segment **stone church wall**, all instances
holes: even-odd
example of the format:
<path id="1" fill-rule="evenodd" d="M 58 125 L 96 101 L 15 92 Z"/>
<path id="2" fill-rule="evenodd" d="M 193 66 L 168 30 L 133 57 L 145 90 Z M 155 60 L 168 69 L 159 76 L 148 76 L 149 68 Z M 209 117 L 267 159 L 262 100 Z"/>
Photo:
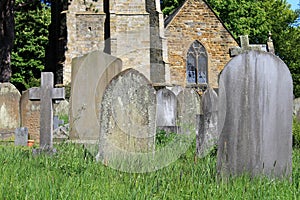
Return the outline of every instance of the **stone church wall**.
<path id="1" fill-rule="evenodd" d="M 168 41 L 168 56 L 170 64 L 171 83 L 181 85 L 186 85 L 186 60 L 187 52 L 191 44 L 197 39 L 206 49 L 208 54 L 208 80 L 211 87 L 218 88 L 218 75 L 225 65 L 230 60 L 229 51 L 230 47 L 238 46 L 237 42 L 235 41 L 233 37 L 216 16 L 215 14 L 205 2 L 201 0 L 187 0 L 167 25 L 165 34 Z"/>

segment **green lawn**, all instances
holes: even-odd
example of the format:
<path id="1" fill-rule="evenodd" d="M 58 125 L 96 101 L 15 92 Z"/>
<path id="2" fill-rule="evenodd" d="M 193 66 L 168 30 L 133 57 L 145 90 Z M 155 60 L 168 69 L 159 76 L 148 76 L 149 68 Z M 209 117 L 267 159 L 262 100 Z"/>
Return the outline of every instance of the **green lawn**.
<path id="1" fill-rule="evenodd" d="M 26 147 L 0 146 L 0 199 L 285 199 L 300 199 L 300 149 L 294 149 L 293 154 L 293 178 L 292 182 L 285 180 L 281 181 L 264 178 L 252 180 L 246 176 L 231 179 L 226 182 L 219 180 L 216 175 L 216 155 L 210 155 L 203 159 L 194 160 L 194 149 L 192 148 L 178 160 L 167 167 L 154 172 L 141 174 L 133 174 L 116 171 L 112 169 L 94 161 L 92 157 L 86 152 L 82 146 L 73 144 L 61 144 L 56 146 L 58 153 L 53 156 L 45 155 L 33 156 L 30 149 Z"/>

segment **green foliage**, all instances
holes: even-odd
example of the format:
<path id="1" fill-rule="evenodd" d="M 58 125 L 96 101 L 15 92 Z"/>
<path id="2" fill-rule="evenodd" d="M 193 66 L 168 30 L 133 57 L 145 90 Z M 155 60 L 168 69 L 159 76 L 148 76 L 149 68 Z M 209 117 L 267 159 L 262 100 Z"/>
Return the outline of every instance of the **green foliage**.
<path id="1" fill-rule="evenodd" d="M 158 148 L 158 149 L 163 147 L 167 145 L 167 144 L 175 139 L 177 134 L 175 133 L 171 133 L 173 132 L 167 133 L 167 132 L 163 130 L 158 130 L 160 131 L 157 131 L 155 139 L 156 141 L 156 148 Z"/>
<path id="2" fill-rule="evenodd" d="M 43 3 L 38 2 L 39 6 L 29 7 L 20 7 L 15 13 L 15 39 L 11 62 L 12 71 L 12 75 L 11 82 L 20 90 L 24 90 L 35 86 L 39 86 L 39 80 L 41 72 L 44 68 L 45 52 L 45 48 L 48 42 L 48 25 L 50 24 L 50 20 L 51 16 L 50 7 Z M 21 4 L 27 1 L 24 0 L 16 0 L 16 4 Z"/>
<path id="3" fill-rule="evenodd" d="M 163 0 L 161 5 L 162 13 L 163 11 L 164 15 L 168 15 L 170 14 L 185 1 L 183 0 Z"/>
<path id="4" fill-rule="evenodd" d="M 293 169 L 292 180 L 272 180 L 265 178 L 256 178 L 252 179 L 245 175 L 240 177 L 231 178 L 226 182 L 218 179 L 216 168 L 216 156 L 208 156 L 202 159 L 195 160 L 194 155 L 194 147 L 190 148 L 188 152 L 181 157 L 175 162 L 164 168 L 155 172 L 139 174 L 124 173 L 112 169 L 94 161 L 93 157 L 80 145 L 70 144 L 67 143 L 56 146 L 58 153 L 51 156 L 47 155 L 33 156 L 31 150 L 26 147 L 0 146 L 0 199 L 297 199 L 300 195 L 300 149 L 294 149 L 293 156 Z"/>
<path id="5" fill-rule="evenodd" d="M 300 97 L 300 63 L 299 59 L 300 53 L 299 43 L 300 37 L 300 29 L 295 27 L 290 27 L 297 17 L 297 12 L 290 9 L 290 5 L 284 0 L 269 0 L 263 1 L 257 0 L 253 1 L 241 0 L 240 1 L 234 0 L 208 0 L 208 2 L 233 34 L 236 39 L 241 35 L 249 35 L 250 43 L 258 44 L 259 43 L 264 44 L 267 42 L 269 30 L 272 34 L 276 54 L 287 64 L 292 74 L 294 85 L 294 93 L 296 97 Z"/>
<path id="6" fill-rule="evenodd" d="M 295 117 L 293 120 L 293 126 L 292 130 L 293 134 L 293 146 L 297 148 L 300 148 L 300 123 Z"/>

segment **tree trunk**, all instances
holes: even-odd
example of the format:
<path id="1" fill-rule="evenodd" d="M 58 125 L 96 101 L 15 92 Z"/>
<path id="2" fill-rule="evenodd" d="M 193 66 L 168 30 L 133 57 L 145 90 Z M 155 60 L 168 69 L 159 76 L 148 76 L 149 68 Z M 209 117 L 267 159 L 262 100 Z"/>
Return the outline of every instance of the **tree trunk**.
<path id="1" fill-rule="evenodd" d="M 11 75 L 11 55 L 14 39 L 14 13 L 13 11 L 15 0 L 1 0 L 0 5 L 0 82 L 9 82 Z"/>

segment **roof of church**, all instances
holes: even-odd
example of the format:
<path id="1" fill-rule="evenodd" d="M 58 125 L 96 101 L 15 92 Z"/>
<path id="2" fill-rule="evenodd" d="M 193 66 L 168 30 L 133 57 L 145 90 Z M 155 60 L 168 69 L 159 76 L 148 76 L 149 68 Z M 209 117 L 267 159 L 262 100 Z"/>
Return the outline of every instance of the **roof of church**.
<path id="1" fill-rule="evenodd" d="M 186 0 L 176 9 L 168 16 L 164 19 L 164 27 L 166 28 L 171 22 L 179 12 L 186 2 L 190 0 Z M 226 26 L 223 22 L 215 12 L 206 0 L 202 0 L 208 7 L 213 13 L 223 26 L 229 33 L 234 39 L 235 40 L 236 40 L 231 32 Z M 238 40 L 237 43 L 239 43 Z"/>

